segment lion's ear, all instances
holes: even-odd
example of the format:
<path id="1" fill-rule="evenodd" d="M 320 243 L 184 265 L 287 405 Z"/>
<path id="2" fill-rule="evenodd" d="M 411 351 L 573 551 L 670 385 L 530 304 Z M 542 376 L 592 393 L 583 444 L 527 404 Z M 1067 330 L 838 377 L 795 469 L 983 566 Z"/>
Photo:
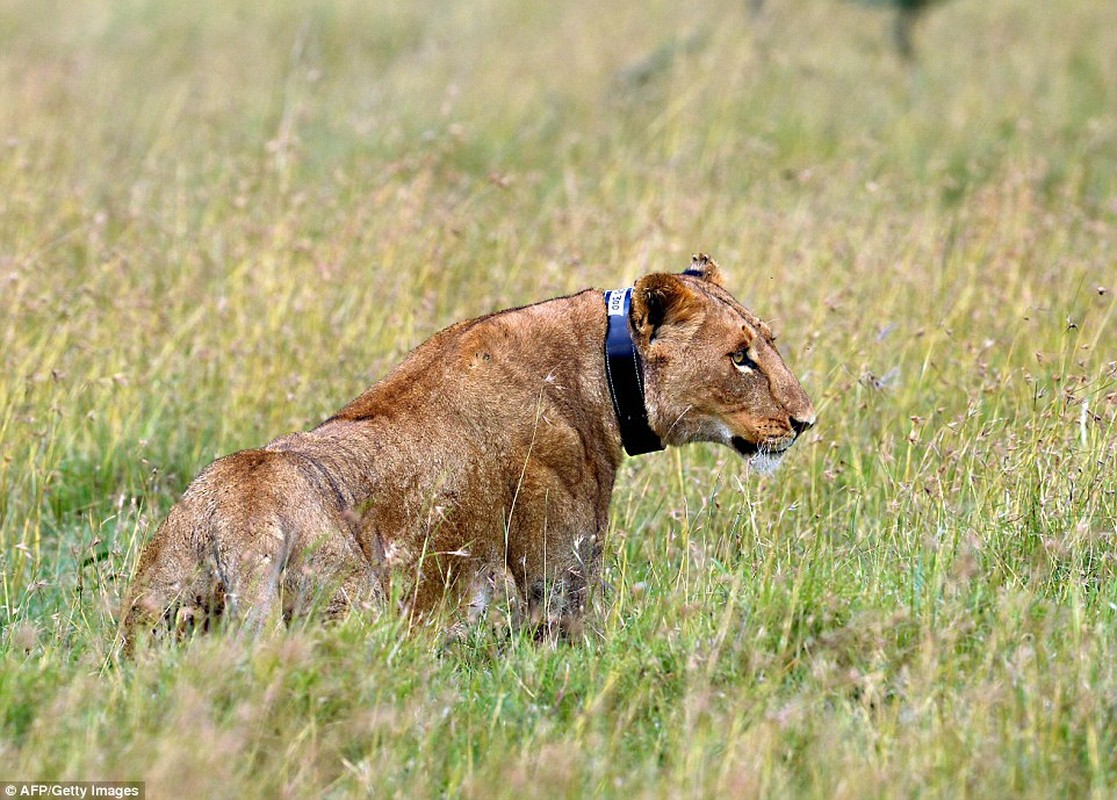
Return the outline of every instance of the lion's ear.
<path id="1" fill-rule="evenodd" d="M 635 284 L 632 297 L 632 320 L 636 329 L 646 341 L 651 341 L 662 326 L 681 323 L 691 318 L 699 310 L 701 303 L 694 291 L 678 276 L 664 273 L 654 273 L 640 278 Z"/>
<path id="2" fill-rule="evenodd" d="M 711 257 L 704 253 L 697 253 L 692 256 L 691 265 L 681 274 L 694 276 L 718 286 L 723 286 L 722 277 L 718 264 Z"/>

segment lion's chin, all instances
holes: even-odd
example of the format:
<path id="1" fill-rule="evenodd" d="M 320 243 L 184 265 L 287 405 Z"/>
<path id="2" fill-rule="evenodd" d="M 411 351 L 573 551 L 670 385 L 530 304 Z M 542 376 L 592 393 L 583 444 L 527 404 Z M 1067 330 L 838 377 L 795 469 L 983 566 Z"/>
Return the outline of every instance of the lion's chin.
<path id="1" fill-rule="evenodd" d="M 781 463 L 783 454 L 781 453 L 758 452 L 757 454 L 748 459 L 749 469 L 762 475 L 769 476 L 775 473 Z"/>
<path id="2" fill-rule="evenodd" d="M 783 455 L 783 451 L 775 451 L 752 442 L 750 442 L 739 436 L 733 436 L 730 441 L 732 447 L 748 461 L 750 469 L 764 475 L 771 475 L 776 471 L 781 462 Z"/>

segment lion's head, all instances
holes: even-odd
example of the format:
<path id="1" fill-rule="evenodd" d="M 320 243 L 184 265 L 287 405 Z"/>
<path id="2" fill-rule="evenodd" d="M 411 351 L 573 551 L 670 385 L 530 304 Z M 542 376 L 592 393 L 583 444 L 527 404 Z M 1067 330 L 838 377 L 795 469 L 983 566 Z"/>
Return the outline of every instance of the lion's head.
<path id="1" fill-rule="evenodd" d="M 815 412 L 812 403 L 777 351 L 772 330 L 725 289 L 716 263 L 704 255 L 695 255 L 690 268 L 680 275 L 657 273 L 638 279 L 633 290 L 631 319 L 635 332 L 635 343 L 644 365 L 645 401 L 651 427 L 667 445 L 709 440 L 730 446 L 760 469 L 771 469 L 801 433 L 814 424 Z"/>

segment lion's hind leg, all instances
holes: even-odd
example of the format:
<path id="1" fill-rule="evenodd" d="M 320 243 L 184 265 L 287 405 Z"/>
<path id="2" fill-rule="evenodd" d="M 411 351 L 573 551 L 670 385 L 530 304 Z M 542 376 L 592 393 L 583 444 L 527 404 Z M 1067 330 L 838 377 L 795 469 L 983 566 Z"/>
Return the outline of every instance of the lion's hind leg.
<path id="1" fill-rule="evenodd" d="M 175 536 L 173 521 L 169 520 L 142 553 L 134 580 L 122 607 L 118 638 L 126 655 L 131 654 L 140 640 L 147 639 L 183 638 L 195 630 L 209 630 L 224 611 L 224 589 L 211 564 L 197 556 L 197 548 L 183 538 Z"/>
<path id="2" fill-rule="evenodd" d="M 289 622 L 300 618 L 317 616 L 327 620 L 339 620 L 353 610 L 378 610 L 386 604 L 383 580 L 384 564 L 362 550 L 354 533 L 340 517 L 334 519 L 326 514 L 314 521 L 310 529 L 320 532 L 306 535 L 293 552 L 280 583 L 284 617 Z"/>

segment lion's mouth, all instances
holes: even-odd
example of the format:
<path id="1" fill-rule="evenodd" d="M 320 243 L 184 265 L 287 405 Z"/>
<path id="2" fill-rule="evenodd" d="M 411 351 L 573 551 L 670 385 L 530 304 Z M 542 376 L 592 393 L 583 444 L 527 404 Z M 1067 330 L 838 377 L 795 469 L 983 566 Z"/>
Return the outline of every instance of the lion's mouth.
<path id="1" fill-rule="evenodd" d="M 760 451 L 760 447 L 757 443 L 750 442 L 739 436 L 732 436 L 731 443 L 734 449 L 744 457 L 751 457 L 757 455 Z"/>
<path id="2" fill-rule="evenodd" d="M 731 439 L 731 445 L 739 454 L 747 458 L 751 458 L 760 455 L 765 455 L 779 457 L 794 443 L 794 439 L 787 441 L 778 440 L 761 444 L 751 442 L 735 434 Z"/>

